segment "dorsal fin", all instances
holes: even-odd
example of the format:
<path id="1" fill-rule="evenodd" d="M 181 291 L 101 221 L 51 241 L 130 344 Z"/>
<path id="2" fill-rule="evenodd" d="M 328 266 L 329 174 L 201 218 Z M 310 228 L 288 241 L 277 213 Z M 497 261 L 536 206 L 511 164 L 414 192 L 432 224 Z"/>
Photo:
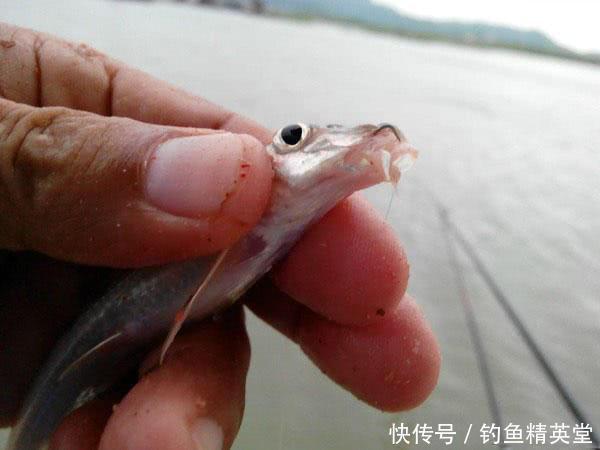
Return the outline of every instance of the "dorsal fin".
<path id="1" fill-rule="evenodd" d="M 165 356 L 167 352 L 186 319 L 187 319 L 195 302 L 206 288 L 213 277 L 221 265 L 227 254 L 229 249 L 227 248 L 221 252 L 208 273 L 193 295 L 188 300 L 184 306 L 178 311 L 175 317 L 173 325 L 166 337 L 161 349 L 159 360 L 159 365 L 162 365 Z"/>

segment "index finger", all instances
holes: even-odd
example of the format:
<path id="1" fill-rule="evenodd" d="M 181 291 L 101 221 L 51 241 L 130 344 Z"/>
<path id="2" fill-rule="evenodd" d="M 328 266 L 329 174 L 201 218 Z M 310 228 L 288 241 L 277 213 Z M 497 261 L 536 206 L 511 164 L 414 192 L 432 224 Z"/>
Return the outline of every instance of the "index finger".
<path id="1" fill-rule="evenodd" d="M 190 94 L 180 89 L 170 85 L 138 70 L 127 67 L 118 62 L 113 62 L 117 71 L 113 81 L 113 97 L 112 111 L 113 115 L 123 116 L 150 123 L 189 127 L 220 129 L 236 133 L 250 134 L 258 139 L 264 144 L 270 143 L 272 136 L 272 132 L 252 120 L 230 111 L 207 100 Z"/>
<path id="2" fill-rule="evenodd" d="M 0 96 L 12 101 L 37 106 L 61 106 L 106 115 L 122 116 L 149 123 L 166 125 L 201 128 L 221 129 L 233 132 L 250 134 L 265 143 L 271 141 L 271 132 L 255 122 L 204 99 L 197 97 L 143 72 L 130 67 L 83 44 L 71 43 L 47 34 L 13 26 L 0 22 L 0 84 Z"/>

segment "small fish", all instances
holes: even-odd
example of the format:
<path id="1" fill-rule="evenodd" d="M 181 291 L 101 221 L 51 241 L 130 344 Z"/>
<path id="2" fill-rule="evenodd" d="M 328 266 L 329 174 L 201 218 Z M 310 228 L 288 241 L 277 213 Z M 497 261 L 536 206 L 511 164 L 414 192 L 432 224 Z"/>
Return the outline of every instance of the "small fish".
<path id="1" fill-rule="evenodd" d="M 275 174 L 270 203 L 260 222 L 242 239 L 216 257 L 206 257 L 133 271 L 101 297 L 76 322 L 72 328 L 58 343 L 34 383 L 10 437 L 8 450 L 35 450 L 44 447 L 62 419 L 70 412 L 93 398 L 136 369 L 152 343 L 166 334 L 163 356 L 184 320 L 201 320 L 232 304 L 289 251 L 309 226 L 317 221 L 340 201 L 354 192 L 384 181 L 398 182 L 401 174 L 416 157 L 416 153 L 397 128 L 389 124 L 359 126 L 347 129 L 340 126 L 316 127 L 299 123 L 287 126 L 278 131 L 267 149 L 272 159 Z"/>

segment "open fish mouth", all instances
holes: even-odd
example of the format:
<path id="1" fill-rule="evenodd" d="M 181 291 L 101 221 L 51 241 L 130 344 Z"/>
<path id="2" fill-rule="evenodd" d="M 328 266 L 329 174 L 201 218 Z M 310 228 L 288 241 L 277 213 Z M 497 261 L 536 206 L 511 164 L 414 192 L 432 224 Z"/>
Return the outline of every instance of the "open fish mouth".
<path id="1" fill-rule="evenodd" d="M 401 174 L 410 168 L 418 156 L 417 150 L 409 144 L 400 130 L 391 124 L 385 123 L 378 125 L 363 126 L 364 132 L 361 140 L 351 148 L 344 159 L 344 165 L 352 170 L 362 171 L 368 178 L 370 183 L 377 182 L 390 182 L 396 185 L 400 179 Z"/>

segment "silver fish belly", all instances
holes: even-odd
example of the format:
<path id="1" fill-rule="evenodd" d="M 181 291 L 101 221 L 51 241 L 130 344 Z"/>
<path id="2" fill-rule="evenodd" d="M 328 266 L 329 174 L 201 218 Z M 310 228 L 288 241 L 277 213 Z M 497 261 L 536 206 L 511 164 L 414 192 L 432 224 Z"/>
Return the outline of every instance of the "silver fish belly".
<path id="1" fill-rule="evenodd" d="M 363 125 L 352 128 L 333 126 L 323 128 L 298 124 L 280 129 L 267 149 L 272 158 L 275 175 L 270 203 L 260 222 L 243 238 L 230 249 L 208 284 L 195 301 L 190 316 L 190 320 L 200 320 L 233 303 L 291 249 L 305 230 L 340 201 L 355 191 L 385 181 L 398 182 L 402 170 L 416 157 L 416 152 L 408 145 L 399 131 L 390 125 Z M 8 450 L 33 450 L 42 448 L 65 416 L 111 386 L 128 373 L 134 371 L 153 343 L 168 331 L 177 312 L 195 292 L 213 265 L 216 257 L 203 257 L 197 259 L 133 271 L 101 297 L 75 323 L 71 329 L 58 343 L 34 383 L 10 437 Z"/>

